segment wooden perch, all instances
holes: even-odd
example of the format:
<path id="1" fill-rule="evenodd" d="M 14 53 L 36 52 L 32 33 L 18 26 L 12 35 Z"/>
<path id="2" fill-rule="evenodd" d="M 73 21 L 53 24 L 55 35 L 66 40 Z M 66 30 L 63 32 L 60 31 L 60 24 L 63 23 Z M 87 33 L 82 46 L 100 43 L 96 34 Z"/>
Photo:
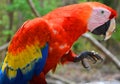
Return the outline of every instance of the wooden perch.
<path id="1" fill-rule="evenodd" d="M 27 0 L 28 3 L 32 11 L 36 17 L 40 17 L 40 15 L 35 8 L 34 4 L 33 4 L 32 0 Z"/>
<path id="2" fill-rule="evenodd" d="M 110 58 L 112 62 L 116 65 L 116 66 L 120 71 L 120 62 L 116 56 L 114 55 L 108 50 L 100 43 L 93 37 L 89 34 L 87 33 L 82 36 L 84 37 L 90 41 L 94 46 L 95 44 L 95 48 L 96 47 L 108 57 Z"/>

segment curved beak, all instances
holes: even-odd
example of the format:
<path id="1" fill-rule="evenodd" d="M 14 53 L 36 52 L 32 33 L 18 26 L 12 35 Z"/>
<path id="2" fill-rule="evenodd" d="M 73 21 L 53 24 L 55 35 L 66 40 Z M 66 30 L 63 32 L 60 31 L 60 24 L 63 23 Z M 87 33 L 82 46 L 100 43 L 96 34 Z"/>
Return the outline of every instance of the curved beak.
<path id="1" fill-rule="evenodd" d="M 110 38 L 116 27 L 116 23 L 114 18 L 110 20 L 110 25 L 107 31 L 106 32 L 104 40 L 108 40 Z"/>
<path id="2" fill-rule="evenodd" d="M 105 36 L 104 40 L 108 40 L 110 38 L 116 27 L 116 23 L 114 18 L 108 21 L 104 24 L 98 27 L 92 31 L 93 34 L 100 35 L 104 35 Z"/>

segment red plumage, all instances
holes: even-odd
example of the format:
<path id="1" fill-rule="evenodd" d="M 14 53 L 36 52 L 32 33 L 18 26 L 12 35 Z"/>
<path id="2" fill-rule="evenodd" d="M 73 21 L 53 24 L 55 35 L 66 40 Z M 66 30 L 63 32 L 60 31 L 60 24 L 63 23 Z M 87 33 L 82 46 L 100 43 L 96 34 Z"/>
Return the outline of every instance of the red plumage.
<path id="1" fill-rule="evenodd" d="M 50 38 L 48 42 L 50 44 L 48 57 L 46 63 L 46 64 L 42 72 L 42 75 L 39 76 L 41 81 L 39 81 L 39 83 L 43 82 L 44 77 L 43 74 L 46 75 L 49 70 L 54 69 L 55 69 L 58 63 L 61 62 L 63 63 L 69 61 L 73 61 L 74 57 L 76 56 L 70 49 L 74 42 L 83 34 L 88 31 L 87 27 L 87 23 L 89 18 L 91 14 L 92 8 L 91 6 L 101 6 L 106 8 L 113 12 L 112 14 L 112 18 L 116 16 L 116 12 L 112 9 L 100 3 L 95 2 L 93 3 L 86 3 L 71 5 L 63 7 L 58 8 L 53 11 L 42 17 L 49 25 L 50 31 Z M 34 79 L 36 79 L 37 78 L 35 75 Z M 34 82 L 34 80 L 31 81 Z"/>

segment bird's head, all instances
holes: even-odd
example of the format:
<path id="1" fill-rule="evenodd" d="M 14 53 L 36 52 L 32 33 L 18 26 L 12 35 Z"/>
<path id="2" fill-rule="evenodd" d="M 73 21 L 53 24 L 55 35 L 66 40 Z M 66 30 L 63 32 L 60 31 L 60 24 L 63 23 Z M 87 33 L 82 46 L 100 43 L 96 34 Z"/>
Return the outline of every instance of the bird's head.
<path id="1" fill-rule="evenodd" d="M 117 15 L 116 11 L 109 7 L 103 4 L 96 2 L 89 2 L 89 6 L 90 5 L 92 9 L 90 17 L 88 20 L 88 25 L 87 26 L 88 30 L 94 34 L 99 35 L 104 35 L 105 37 L 104 41 L 105 40 L 106 40 L 110 38 L 112 34 L 112 33 L 115 29 L 116 25 L 115 22 L 115 18 Z"/>

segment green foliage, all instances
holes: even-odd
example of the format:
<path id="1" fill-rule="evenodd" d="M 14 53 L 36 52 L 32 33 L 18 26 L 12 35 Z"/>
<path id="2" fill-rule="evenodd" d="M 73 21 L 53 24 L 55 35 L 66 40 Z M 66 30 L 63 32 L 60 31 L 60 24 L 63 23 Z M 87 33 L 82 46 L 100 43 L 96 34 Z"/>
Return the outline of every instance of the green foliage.
<path id="1" fill-rule="evenodd" d="M 4 35 L 12 35 L 13 33 L 13 31 L 9 30 L 5 30 L 1 33 Z"/>
<path id="2" fill-rule="evenodd" d="M 0 31 L 1 29 L 0 34 L 0 36 L 4 36 L 4 38 L 1 37 L 0 40 L 0 42 L 6 42 L 5 41 L 8 35 L 13 35 L 14 33 L 15 32 L 16 32 L 20 25 L 22 25 L 24 21 L 35 18 L 35 17 L 30 8 L 30 6 L 29 6 L 27 1 L 25 0 L 13 0 L 13 3 L 8 5 L 6 2 L 7 1 L 2 0 L 2 3 L 0 3 L 1 7 L 0 5 L 0 11 L 1 9 L 0 13 L 1 17 L 0 15 Z M 33 0 L 33 5 L 34 3 L 36 10 L 41 14 L 39 15 L 44 15 L 50 11 L 54 9 L 58 6 L 60 0 L 43 0 L 43 2 L 41 2 L 37 0 Z M 9 18 L 7 13 L 9 12 L 13 12 L 14 14 L 13 21 L 13 25 L 12 30 L 9 30 Z M 41 7 L 40 3 L 41 5 L 42 3 L 43 7 Z M 3 43 L 0 43 L 1 44 Z"/>
<path id="3" fill-rule="evenodd" d="M 79 3 L 88 1 L 86 0 L 79 0 Z"/>
<path id="4" fill-rule="evenodd" d="M 74 44 L 72 48 L 73 51 L 77 54 L 78 54 L 83 51 L 88 51 L 95 50 L 95 49 L 90 43 L 88 40 L 82 37 L 80 37 Z"/>
<path id="5" fill-rule="evenodd" d="M 8 22 L 9 20 L 7 15 L 3 15 L 2 17 L 1 15 L 1 19 L 0 22 L 1 20 L 1 25 L 5 26 L 4 25 L 6 26 L 3 28 L 7 29 L 8 27 L 8 25 L 5 25 L 10 23 Z"/>
<path id="6" fill-rule="evenodd" d="M 14 2 L 11 6 L 12 9 L 10 10 L 14 10 L 12 11 L 19 13 L 20 12 L 23 16 L 24 17 L 23 20 L 24 21 L 28 19 L 30 19 L 34 18 L 34 17 L 33 13 L 32 13 L 30 8 L 26 0 L 14 0 Z"/>
<path id="7" fill-rule="evenodd" d="M 112 36 L 114 40 L 115 40 L 119 42 L 120 40 L 120 24 L 117 24 L 116 29 Z"/>
<path id="8" fill-rule="evenodd" d="M 56 8 L 57 8 L 60 3 L 59 4 L 60 0 L 43 0 L 43 2 L 39 2 L 38 4 L 38 0 L 34 0 L 34 2 L 35 6 L 38 11 L 42 16 L 46 14 L 52 10 Z M 41 4 L 41 5 L 40 6 L 40 4 Z"/>

